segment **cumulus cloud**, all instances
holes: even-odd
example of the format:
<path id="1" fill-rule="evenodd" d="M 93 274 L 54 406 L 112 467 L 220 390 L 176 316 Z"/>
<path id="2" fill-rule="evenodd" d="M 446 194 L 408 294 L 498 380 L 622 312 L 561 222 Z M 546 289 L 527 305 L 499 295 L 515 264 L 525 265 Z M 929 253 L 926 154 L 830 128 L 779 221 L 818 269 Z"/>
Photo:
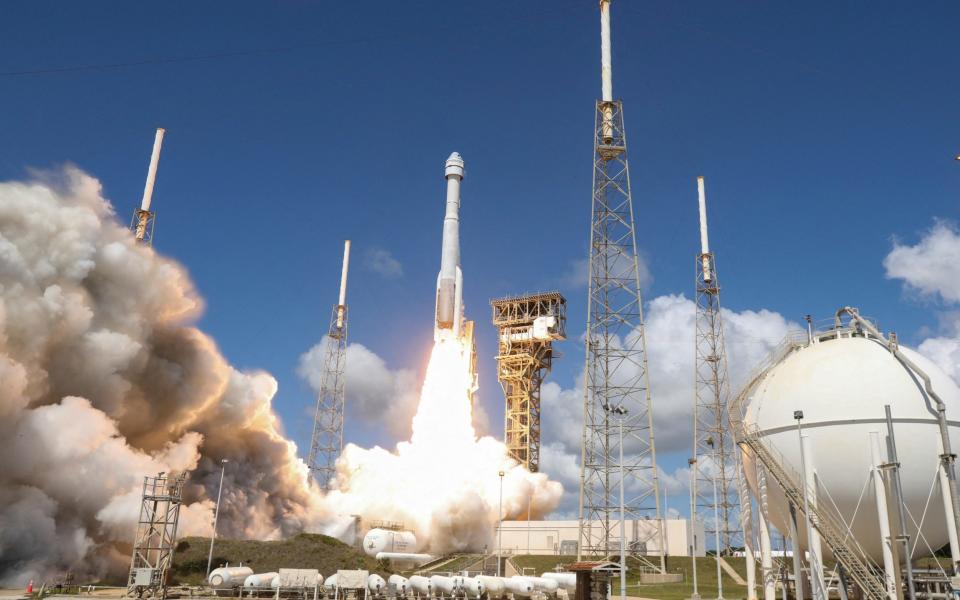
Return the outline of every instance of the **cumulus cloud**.
<path id="1" fill-rule="evenodd" d="M 369 248 L 364 257 L 364 264 L 366 268 L 387 278 L 397 278 L 403 275 L 403 266 L 388 250 L 377 247 Z"/>
<path id="2" fill-rule="evenodd" d="M 382 358 L 360 343 L 350 343 L 347 348 L 345 368 L 346 386 L 345 410 L 347 419 L 357 419 L 369 425 L 386 426 L 391 434 L 400 439 L 409 438 L 412 418 L 416 410 L 419 397 L 419 384 L 416 373 L 409 369 L 390 369 Z M 324 360 L 329 338 L 325 335 L 321 341 L 300 357 L 298 373 L 308 384 L 315 393 L 319 394 L 323 384 Z"/>
<path id="3" fill-rule="evenodd" d="M 895 242 L 893 248 L 883 261 L 887 277 L 893 279 L 901 279 L 908 289 L 915 291 L 925 296 L 939 296 L 943 301 L 951 303 L 960 302 L 960 235 L 955 226 L 944 221 L 936 221 L 931 229 L 927 231 L 916 245 L 905 245 Z"/>
<path id="4" fill-rule="evenodd" d="M 672 453 L 689 453 L 692 440 L 692 413 L 694 390 L 694 333 L 695 303 L 681 294 L 657 296 L 648 303 L 645 320 L 650 380 L 658 458 L 665 459 Z M 553 381 L 544 383 L 541 394 L 543 420 L 542 437 L 542 470 L 561 481 L 567 490 L 574 481 L 579 486 L 579 456 L 582 433 L 583 411 L 583 374 L 581 370 L 572 388 L 564 388 Z M 791 329 L 800 329 L 800 324 L 789 321 L 778 313 L 767 310 L 732 311 L 724 308 L 721 313 L 725 335 L 731 393 L 735 393 L 757 363 L 769 354 Z M 689 474 L 685 466 L 672 472 L 659 469 L 658 474 L 662 485 L 670 495 L 687 490 Z M 560 510 L 568 513 L 576 508 L 576 497 L 565 498 Z"/>
<path id="5" fill-rule="evenodd" d="M 30 182 L 0 182 L 0 528 L 0 583 L 16 585 L 69 569 L 84 578 L 123 573 L 130 554 L 117 552 L 116 542 L 131 543 L 139 508 L 139 491 L 143 476 L 160 472 L 190 472 L 181 519 L 181 533 L 208 533 L 212 506 L 219 482 L 219 460 L 229 459 L 220 517 L 221 535 L 275 537 L 300 531 L 321 517 L 320 495 L 270 407 L 278 384 L 266 373 L 236 371 L 220 354 L 213 340 L 191 324 L 204 306 L 184 268 L 137 242 L 116 218 L 97 181 L 74 168 L 40 175 Z"/>

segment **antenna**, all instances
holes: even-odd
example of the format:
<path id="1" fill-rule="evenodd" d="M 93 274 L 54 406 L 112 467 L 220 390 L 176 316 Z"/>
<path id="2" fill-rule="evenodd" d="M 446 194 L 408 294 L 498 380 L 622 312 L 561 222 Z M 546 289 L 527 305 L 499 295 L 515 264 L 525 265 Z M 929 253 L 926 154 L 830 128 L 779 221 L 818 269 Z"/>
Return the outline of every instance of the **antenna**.
<path id="1" fill-rule="evenodd" d="M 157 170 L 165 131 L 163 128 L 157 128 L 142 199 L 140 207 L 134 211 L 131 227 L 134 231 L 137 240 L 148 245 L 152 244 L 154 217 L 154 213 L 150 210 L 155 183 Z"/>

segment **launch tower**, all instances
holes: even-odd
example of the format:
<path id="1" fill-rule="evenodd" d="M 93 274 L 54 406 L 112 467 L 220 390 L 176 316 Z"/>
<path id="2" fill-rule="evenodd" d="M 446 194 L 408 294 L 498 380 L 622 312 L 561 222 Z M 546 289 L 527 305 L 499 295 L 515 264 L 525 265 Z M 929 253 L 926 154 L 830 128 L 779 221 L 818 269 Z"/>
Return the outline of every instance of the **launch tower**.
<path id="1" fill-rule="evenodd" d="M 344 246 L 339 301 L 333 308 L 329 328 L 325 338 L 324 361 L 321 379 L 321 388 L 318 394 L 309 454 L 307 464 L 310 470 L 323 490 L 329 491 L 336 469 L 336 461 L 342 451 L 345 398 L 345 371 L 347 336 L 347 322 L 346 287 L 349 263 L 350 241 L 346 239 Z"/>
<path id="2" fill-rule="evenodd" d="M 590 238 L 588 312 L 585 347 L 584 424 L 581 453 L 580 512 L 580 542 L 577 555 L 607 555 L 619 551 L 621 536 L 621 504 L 625 520 L 655 518 L 658 524 L 656 539 L 642 541 L 628 550 L 634 555 L 657 554 L 656 569 L 665 570 L 661 513 L 641 293 L 622 101 L 613 100 L 610 37 L 610 0 L 600 0 L 602 98 L 596 103 L 591 233 Z"/>
<path id="3" fill-rule="evenodd" d="M 174 477 L 160 473 L 155 477 L 145 477 L 142 495 L 141 507 L 133 550 L 127 589 L 127 597 L 141 597 L 166 598 L 167 572 L 172 566 L 180 508 L 182 503 L 182 490 L 186 477 L 183 473 Z"/>
<path id="4" fill-rule="evenodd" d="M 715 256 L 709 247 L 704 178 L 698 177 L 701 252 L 696 256 L 695 376 L 693 457 L 694 475 L 691 493 L 693 500 L 692 507 L 695 512 L 707 517 L 703 520 L 708 540 L 719 539 L 719 553 L 728 554 L 741 528 L 734 521 L 740 505 L 737 486 L 737 449 L 731 433 L 727 410 L 729 387 L 725 349 L 720 307 L 720 289 L 715 263 Z M 714 482 L 717 488 L 716 503 L 713 492 Z M 712 513 L 715 509 L 718 518 L 714 519 Z"/>
<path id="5" fill-rule="evenodd" d="M 134 211 L 131 223 L 131 229 L 134 233 L 137 240 L 147 245 L 152 245 L 153 233 L 155 218 L 155 213 L 150 210 L 161 148 L 165 132 L 164 128 L 157 128 L 156 134 L 143 195 L 140 207 Z"/>
<path id="6" fill-rule="evenodd" d="M 505 395 L 505 441 L 509 455 L 532 472 L 538 472 L 540 449 L 540 390 L 545 374 L 551 370 L 553 358 L 557 356 L 552 347 L 553 341 L 565 339 L 566 299 L 558 292 L 504 298 L 491 301 L 493 312 L 493 324 L 498 328 L 498 377 Z"/>

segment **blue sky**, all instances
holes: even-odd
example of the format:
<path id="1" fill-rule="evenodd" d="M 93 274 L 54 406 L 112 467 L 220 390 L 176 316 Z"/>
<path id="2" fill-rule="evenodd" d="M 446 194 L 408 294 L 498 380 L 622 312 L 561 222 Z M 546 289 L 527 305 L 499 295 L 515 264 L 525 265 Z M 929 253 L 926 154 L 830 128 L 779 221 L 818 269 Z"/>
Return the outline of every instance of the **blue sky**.
<path id="1" fill-rule="evenodd" d="M 310 431 L 304 409 L 313 395 L 295 373 L 298 359 L 323 334 L 336 293 L 343 238 L 353 239 L 355 255 L 350 284 L 351 338 L 380 355 L 391 368 L 422 369 L 429 346 L 443 207 L 443 161 L 453 149 L 462 153 L 467 164 L 461 232 L 466 309 L 480 323 L 481 403 L 495 425 L 502 420 L 502 397 L 493 371 L 494 331 L 488 323 L 490 297 L 558 287 L 569 298 L 570 340 L 551 380 L 569 390 L 581 365 L 585 291 L 570 276 L 587 252 L 594 104 L 600 86 L 596 1 L 435 3 L 407 2 L 55 3 L 9 4 L 0 26 L 5 51 L 0 57 L 0 179 L 24 178 L 28 170 L 73 162 L 100 179 L 125 222 L 139 200 L 155 126 L 168 129 L 156 190 L 156 248 L 186 264 L 208 305 L 201 323 L 237 367 L 266 369 L 281 382 L 275 403 L 289 434 L 302 445 Z M 854 304 L 914 345 L 938 329 L 941 306 L 886 278 L 882 262 L 896 239 L 915 244 L 937 219 L 956 220 L 960 183 L 957 61 L 955 27 L 960 11 L 955 3 L 773 3 L 613 2 L 614 94 L 624 100 L 640 247 L 653 277 L 645 297 L 691 293 L 697 240 L 695 175 L 704 174 L 725 305 L 736 311 L 766 308 L 796 322 L 808 312 L 823 318 L 842 304 Z M 351 422 L 347 437 L 362 443 L 391 443 L 387 427 Z M 365 258 L 385 251 L 399 263 L 403 272 L 389 277 L 365 265 Z M 674 466 L 684 462 L 679 451 L 663 460 Z"/>

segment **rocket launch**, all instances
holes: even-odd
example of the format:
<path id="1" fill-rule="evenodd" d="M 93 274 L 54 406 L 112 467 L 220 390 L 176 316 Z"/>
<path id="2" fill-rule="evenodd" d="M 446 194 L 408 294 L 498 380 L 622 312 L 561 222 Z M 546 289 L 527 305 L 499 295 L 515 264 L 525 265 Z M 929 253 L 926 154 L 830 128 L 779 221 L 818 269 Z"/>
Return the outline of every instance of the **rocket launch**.
<path id="1" fill-rule="evenodd" d="M 434 337 L 436 342 L 452 338 L 462 338 L 464 334 L 464 326 L 462 296 L 462 272 L 460 266 L 459 221 L 460 197 L 460 184 L 464 176 L 464 161 L 457 152 L 453 152 L 445 163 L 445 176 L 447 183 L 446 209 L 443 227 L 441 266 L 437 281 Z"/>

